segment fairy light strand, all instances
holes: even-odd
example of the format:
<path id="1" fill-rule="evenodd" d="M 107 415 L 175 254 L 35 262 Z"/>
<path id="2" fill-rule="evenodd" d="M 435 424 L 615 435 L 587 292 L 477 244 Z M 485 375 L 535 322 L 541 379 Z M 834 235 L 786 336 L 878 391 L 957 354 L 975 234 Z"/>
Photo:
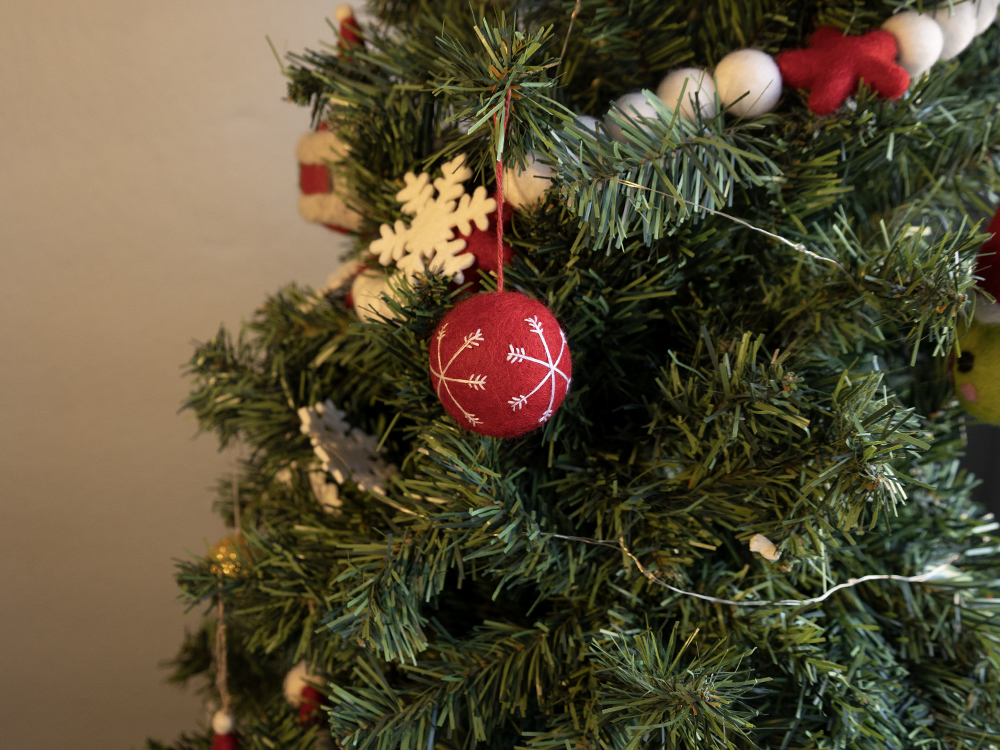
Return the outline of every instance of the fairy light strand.
<path id="1" fill-rule="evenodd" d="M 717 604 L 741 607 L 763 607 L 767 606 L 798 607 L 821 603 L 838 591 L 854 587 L 866 582 L 878 580 L 889 580 L 908 583 L 922 583 L 932 580 L 960 556 L 955 555 L 930 571 L 916 576 L 904 576 L 893 574 L 872 574 L 856 578 L 852 578 L 845 582 L 834 586 L 820 596 L 804 599 L 760 600 L 744 601 L 726 599 L 690 591 L 676 587 L 663 581 L 644 566 L 625 544 L 622 537 L 616 543 L 604 540 L 598 540 L 554 534 L 555 538 L 592 544 L 617 549 L 629 557 L 641 574 L 648 580 L 677 594 L 690 597 Z"/>

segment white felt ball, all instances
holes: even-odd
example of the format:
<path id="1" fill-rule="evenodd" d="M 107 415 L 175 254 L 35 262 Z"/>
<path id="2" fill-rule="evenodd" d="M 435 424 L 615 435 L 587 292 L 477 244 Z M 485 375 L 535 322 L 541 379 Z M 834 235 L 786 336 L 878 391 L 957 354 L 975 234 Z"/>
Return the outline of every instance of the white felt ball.
<path id="1" fill-rule="evenodd" d="M 339 6 L 336 10 L 334 15 L 335 19 L 338 23 L 342 23 L 345 20 L 354 16 L 352 5 L 346 3 Z"/>
<path id="2" fill-rule="evenodd" d="M 650 103 L 642 92 L 634 92 L 623 95 L 616 102 L 620 111 L 619 115 L 638 121 L 642 118 L 657 119 L 658 115 L 654 105 Z M 610 114 L 604 117 L 604 126 L 610 137 L 617 140 L 626 141 L 621 128 L 611 119 Z"/>
<path id="3" fill-rule="evenodd" d="M 589 132 L 596 135 L 598 127 L 598 120 L 593 117 L 585 115 L 577 115 L 575 118 L 575 129 L 584 133 Z M 568 145 L 579 143 L 579 140 L 574 135 L 566 131 L 553 131 L 553 135 Z"/>
<path id="4" fill-rule="evenodd" d="M 729 53 L 718 64 L 715 71 L 716 84 L 721 103 L 729 108 L 730 113 L 742 117 L 754 117 L 770 112 L 776 105 L 782 92 L 782 79 L 777 65 L 771 56 L 761 51 L 752 49 L 742 49 Z"/>
<path id="5" fill-rule="evenodd" d="M 975 3 L 970 1 L 956 4 L 950 9 L 946 4 L 932 11 L 931 16 L 942 28 L 944 42 L 940 59 L 946 61 L 952 59 L 965 49 L 972 41 L 975 36 L 978 22 Z"/>
<path id="6" fill-rule="evenodd" d="M 536 160 L 534 154 L 527 154 L 525 170 L 519 170 L 515 167 L 505 167 L 503 174 L 503 190 L 504 198 L 515 210 L 534 206 L 540 202 L 545 192 L 552 185 L 552 168 L 548 165 Z"/>
<path id="7" fill-rule="evenodd" d="M 894 15 L 884 22 L 881 28 L 895 36 L 898 49 L 898 64 L 913 78 L 917 78 L 931 67 L 939 58 L 943 48 L 944 38 L 941 26 L 931 17 L 912 11 L 905 11 Z"/>
<path id="8" fill-rule="evenodd" d="M 977 21 L 976 35 L 984 33 L 997 18 L 998 9 L 1000 9 L 1000 0 L 972 0 L 976 6 Z"/>
<path id="9" fill-rule="evenodd" d="M 707 71 L 697 68 L 683 68 L 671 72 L 665 77 L 656 90 L 657 95 L 670 109 L 680 109 L 680 115 L 690 121 L 695 121 L 697 109 L 703 118 L 710 118 L 716 116 L 715 95 L 715 85 L 711 76 Z M 682 88 L 684 100 L 681 102 Z"/>
<path id="10" fill-rule="evenodd" d="M 218 735 L 228 735 L 232 733 L 234 726 L 234 720 L 232 714 L 225 711 L 219 710 L 213 715 L 212 722 L 212 728 L 214 733 Z"/>

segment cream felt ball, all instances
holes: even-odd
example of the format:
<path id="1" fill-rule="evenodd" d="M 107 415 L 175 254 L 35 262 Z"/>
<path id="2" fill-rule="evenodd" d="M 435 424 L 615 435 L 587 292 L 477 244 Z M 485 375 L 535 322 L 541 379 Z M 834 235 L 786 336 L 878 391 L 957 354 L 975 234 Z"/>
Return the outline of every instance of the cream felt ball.
<path id="1" fill-rule="evenodd" d="M 883 23 L 881 28 L 892 34 L 896 40 L 898 49 L 897 62 L 914 80 L 930 68 L 940 58 L 944 43 L 944 36 L 941 26 L 931 17 L 912 11 L 905 11 L 892 16 Z"/>
<path id="2" fill-rule="evenodd" d="M 964 50 L 972 41 L 975 36 L 978 21 L 975 3 L 970 1 L 956 4 L 952 6 L 943 5 L 932 11 L 930 15 L 940 25 L 943 35 L 943 47 L 939 60 L 946 61 L 952 59 Z"/>
<path id="3" fill-rule="evenodd" d="M 715 81 L 720 101 L 733 114 L 740 117 L 755 117 L 771 111 L 776 105 L 781 95 L 782 87 L 782 78 L 775 60 L 769 55 L 761 51 L 752 49 L 742 49 L 729 53 L 717 64 L 715 72 Z"/>
<path id="4" fill-rule="evenodd" d="M 1000 9 L 1000 0 L 973 0 L 976 7 L 977 24 L 975 34 L 978 35 L 984 33 L 997 18 L 998 9 Z"/>
<path id="5" fill-rule="evenodd" d="M 234 720 L 232 714 L 226 711 L 220 710 L 213 715 L 212 722 L 213 733 L 220 735 L 227 735 L 232 733 L 234 726 Z"/>
<path id="6" fill-rule="evenodd" d="M 671 72 L 665 77 L 656 90 L 657 95 L 670 109 L 680 109 L 680 116 L 690 121 L 696 120 L 696 113 L 700 112 L 701 117 L 710 118 L 716 115 L 715 97 L 716 89 L 713 79 L 707 71 L 699 68 L 683 68 Z M 683 102 L 681 99 L 683 89 Z"/>
<path id="7" fill-rule="evenodd" d="M 300 661 L 287 673 L 283 682 L 283 691 L 286 699 L 292 706 L 297 708 L 301 705 L 303 697 L 303 689 L 309 686 L 314 686 L 321 681 L 311 672 L 306 661 Z"/>
<path id="8" fill-rule="evenodd" d="M 396 298 L 395 290 L 391 287 L 389 279 L 385 274 L 369 267 L 354 278 L 351 288 L 351 298 L 354 309 L 359 318 L 364 322 L 380 322 L 382 317 L 391 318 L 392 313 L 382 295 L 392 299 Z"/>
<path id="9" fill-rule="evenodd" d="M 534 154 L 527 154 L 525 167 L 522 171 L 515 166 L 504 167 L 503 176 L 503 189 L 504 199 L 515 209 L 529 208 L 540 203 L 545 192 L 552 185 L 552 167 L 539 161 Z"/>
<path id="10" fill-rule="evenodd" d="M 641 123 L 641 118 L 651 119 L 655 120 L 659 117 L 656 109 L 643 92 L 633 92 L 624 95 L 615 101 L 620 111 L 619 116 L 624 116 L 637 122 Z M 611 138 L 622 141 L 628 140 L 624 135 L 621 127 L 612 119 L 610 113 L 605 116 L 603 121 L 604 127 Z"/>
<path id="11" fill-rule="evenodd" d="M 476 295 L 460 303 L 447 314 L 434 332 L 429 347 L 429 367 L 432 386 L 448 413 L 464 428 L 486 436 L 509 438 L 524 435 L 545 423 L 560 406 L 570 387 L 572 367 L 568 343 L 564 332 L 550 311 L 542 304 L 518 292 L 496 292 Z"/>

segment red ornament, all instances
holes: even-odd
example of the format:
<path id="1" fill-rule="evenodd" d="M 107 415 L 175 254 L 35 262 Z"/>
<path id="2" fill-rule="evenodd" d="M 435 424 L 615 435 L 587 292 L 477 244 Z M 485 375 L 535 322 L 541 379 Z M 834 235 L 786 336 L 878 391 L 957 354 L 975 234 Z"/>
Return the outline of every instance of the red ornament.
<path id="1" fill-rule="evenodd" d="M 352 7 L 348 4 L 344 4 L 335 9 L 335 19 L 340 25 L 340 35 L 341 39 L 338 43 L 339 55 L 350 62 L 350 56 L 345 54 L 346 50 L 365 46 L 361 33 L 360 27 L 354 15 Z"/>
<path id="2" fill-rule="evenodd" d="M 434 333 L 430 346 L 430 371 L 432 384 L 446 410 L 462 427 L 487 436 L 506 438 L 517 437 L 539 427 L 557 410 L 568 392 L 571 378 L 571 357 L 565 334 L 550 311 L 542 304 L 516 292 L 496 292 L 476 295 L 460 303 L 447 314 Z"/>
<path id="3" fill-rule="evenodd" d="M 906 91 L 910 82 L 909 74 L 896 64 L 897 44 L 892 34 L 882 30 L 873 30 L 859 37 L 846 36 L 833 27 L 822 27 L 814 32 L 808 49 L 782 52 L 776 59 L 784 84 L 794 87 L 811 89 L 808 108 L 816 114 L 828 114 L 836 110 L 856 89 L 861 79 L 882 97 L 896 99 Z"/>
<path id="4" fill-rule="evenodd" d="M 236 736 L 234 734 L 215 734 L 212 741 L 211 750 L 241 750 Z"/>
<path id="5" fill-rule="evenodd" d="M 986 233 L 992 233 L 993 237 L 982 245 L 980 249 L 980 256 L 977 262 L 976 274 L 984 279 L 977 285 L 982 289 L 987 292 L 1000 302 L 1000 209 L 991 220 Z"/>
<path id="6" fill-rule="evenodd" d="M 233 716 L 226 708 L 218 711 L 213 715 L 212 722 L 213 735 L 211 747 L 211 750 L 240 750 L 239 742 L 235 733 Z M 227 701 L 227 697 L 223 697 L 224 702 Z"/>
<path id="7" fill-rule="evenodd" d="M 488 273 L 496 273 L 498 269 L 497 246 L 497 212 L 495 211 L 488 215 L 489 226 L 484 230 L 480 230 L 473 225 L 471 233 L 467 235 L 457 234 L 457 238 L 466 239 L 465 253 L 469 253 L 475 256 L 476 262 L 463 272 L 464 276 L 463 284 L 471 282 L 470 291 L 478 291 L 480 278 L 477 272 L 480 268 Z M 508 267 L 515 254 L 513 250 L 508 243 L 502 242 L 504 267 Z M 504 230 L 508 231 L 513 212 L 509 204 L 505 204 L 503 212 L 503 222 Z M 490 197 L 496 198 L 495 194 Z"/>
<path id="8" fill-rule="evenodd" d="M 299 705 L 298 723 L 303 726 L 307 726 L 316 721 L 322 721 L 321 707 L 323 700 L 323 696 L 317 688 L 307 683 L 302 689 L 301 694 L 301 702 Z"/>

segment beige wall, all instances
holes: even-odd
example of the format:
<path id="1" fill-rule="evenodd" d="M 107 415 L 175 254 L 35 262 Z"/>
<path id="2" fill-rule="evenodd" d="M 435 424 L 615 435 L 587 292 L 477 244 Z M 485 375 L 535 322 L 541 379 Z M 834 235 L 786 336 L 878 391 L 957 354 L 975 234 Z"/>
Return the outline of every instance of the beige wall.
<path id="1" fill-rule="evenodd" d="M 264 38 L 268 33 L 280 51 L 300 49 L 330 35 L 322 19 L 334 11 L 334 2 L 238 0 L 94 0 L 87 2 L 0 1 L 0 748 L 7 750 L 105 750 L 140 747 L 147 734 L 165 739 L 203 719 L 197 698 L 164 684 L 159 662 L 173 655 L 186 624 L 172 580 L 172 558 L 202 552 L 223 533 L 208 488 L 227 464 L 210 435 L 196 439 L 192 416 L 175 414 L 187 388 L 179 366 L 189 357 L 191 340 L 211 336 L 221 320 L 232 326 L 251 313 L 267 293 L 292 279 L 317 286 L 335 266 L 343 244 L 328 231 L 301 223 L 296 214 L 295 140 L 307 125 L 307 112 L 283 101 L 283 80 Z"/>

